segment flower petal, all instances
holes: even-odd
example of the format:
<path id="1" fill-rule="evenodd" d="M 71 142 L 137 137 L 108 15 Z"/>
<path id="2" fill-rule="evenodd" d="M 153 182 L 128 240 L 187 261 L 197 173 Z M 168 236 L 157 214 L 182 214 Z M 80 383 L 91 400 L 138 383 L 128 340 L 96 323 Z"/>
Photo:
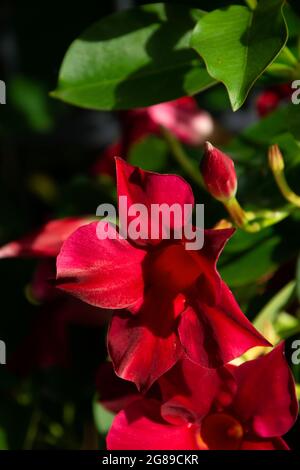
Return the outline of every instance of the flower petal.
<path id="1" fill-rule="evenodd" d="M 198 450 L 193 430 L 186 425 L 182 426 L 173 426 L 163 421 L 160 415 L 160 403 L 154 400 L 140 399 L 130 404 L 125 410 L 120 412 L 114 420 L 107 437 L 107 446 L 109 450 Z"/>
<path id="2" fill-rule="evenodd" d="M 17 257 L 56 257 L 64 241 L 78 228 L 91 222 L 91 218 L 85 217 L 68 217 L 68 218 L 53 220 L 47 223 L 31 234 L 24 237 L 17 241 L 11 242 L 1 248 L 0 249 L 0 258 Z"/>
<path id="3" fill-rule="evenodd" d="M 133 246 L 125 240 L 120 237 L 113 226 L 104 222 L 95 222 L 80 228 L 64 243 L 57 260 L 57 272 L 58 286 L 62 289 L 71 293 L 89 304 L 104 308 L 116 309 L 129 307 L 140 301 L 143 295 L 143 289 L 142 262 L 145 256 L 146 252 Z M 110 237 L 99 241 L 97 234 L 98 224 L 105 224 Z"/>
<path id="4" fill-rule="evenodd" d="M 197 256 L 199 265 L 203 274 L 199 279 L 197 289 L 201 294 L 201 301 L 210 305 L 220 301 L 221 287 L 221 278 L 217 270 L 217 263 L 226 243 L 236 230 L 231 228 L 229 229 L 218 229 L 204 230 L 204 244 L 201 250 L 196 252 L 188 251 L 192 255 Z M 195 295 L 199 295 L 196 292 Z"/>
<path id="5" fill-rule="evenodd" d="M 178 139 L 187 144 L 196 146 L 204 142 L 213 131 L 214 125 L 212 118 L 207 112 L 199 109 L 196 100 L 192 97 L 184 97 L 176 100 L 155 105 L 146 108 L 152 121 L 170 130 Z"/>
<path id="6" fill-rule="evenodd" d="M 176 175 L 163 175 L 152 172 L 142 170 L 127 163 L 118 157 L 116 160 L 117 184 L 119 203 L 119 208 L 120 226 L 124 225 L 126 219 L 129 228 L 135 217 L 134 215 L 128 215 L 128 209 L 134 204 L 143 204 L 147 211 L 148 217 L 142 217 L 142 236 L 136 241 L 142 243 L 156 244 L 162 238 L 166 238 L 166 234 L 171 230 L 180 228 L 187 222 L 191 214 L 184 205 L 189 204 L 191 208 L 194 204 L 194 200 L 192 189 L 184 179 Z M 162 211 L 165 217 L 165 225 L 161 223 L 161 220 L 155 220 L 150 216 L 154 206 L 162 205 Z M 168 217 L 169 210 L 173 204 L 177 204 L 180 213 L 174 216 Z M 120 197 L 127 196 L 126 207 L 120 203 Z M 154 229 L 157 233 L 157 240 L 150 236 Z"/>
<path id="7" fill-rule="evenodd" d="M 218 260 L 226 244 L 231 237 L 235 232 L 235 228 L 228 228 L 224 229 L 206 229 L 204 232 L 204 246 L 200 252 L 209 260 L 216 266 Z"/>
<path id="8" fill-rule="evenodd" d="M 274 438 L 272 439 L 250 440 L 244 440 L 241 447 L 241 450 L 289 450 L 289 448 L 286 443 L 282 438 Z"/>
<path id="9" fill-rule="evenodd" d="M 298 405 L 295 390 L 295 384 L 287 363 L 284 357 L 284 343 L 281 343 L 269 353 L 254 360 L 245 363 L 238 367 L 233 368 L 233 372 L 238 384 L 238 391 L 233 405 L 236 412 L 252 429 L 255 434 L 266 438 L 284 435 L 292 426 L 297 418 L 298 410 Z"/>
<path id="10" fill-rule="evenodd" d="M 182 351 L 180 343 L 176 333 L 174 315 L 167 302 L 163 309 L 158 297 L 149 296 L 149 303 L 145 303 L 137 315 L 131 315 L 125 312 L 114 315 L 111 324 L 108 336 L 108 341 L 109 351 L 117 374 L 124 379 L 135 382 L 139 390 L 147 390 L 153 383 L 159 377 L 174 365 L 180 356 Z"/>
<path id="11" fill-rule="evenodd" d="M 193 299 L 192 303 L 180 317 L 179 330 L 180 339 L 184 349 L 191 360 L 205 367 L 212 368 L 218 367 L 227 363 L 239 356 L 249 349 L 255 346 L 269 346 L 269 344 L 257 331 L 241 311 L 231 292 L 224 282 L 221 282 L 220 295 L 219 303 L 213 306 L 202 303 L 197 299 Z"/>
<path id="12" fill-rule="evenodd" d="M 164 403 L 162 407 L 162 416 L 168 421 L 172 423 L 195 422 L 200 420 L 208 414 L 211 409 L 212 405 L 224 407 L 229 406 L 232 400 L 236 389 L 236 385 L 233 376 L 226 368 L 212 369 L 204 368 L 183 357 L 174 367 L 159 379 L 159 383 Z"/>
<path id="13" fill-rule="evenodd" d="M 138 391 L 133 383 L 120 379 L 115 373 L 111 362 L 104 362 L 99 367 L 96 376 L 96 387 L 99 394 L 99 400 L 106 409 L 114 413 L 117 413 L 139 397 Z"/>

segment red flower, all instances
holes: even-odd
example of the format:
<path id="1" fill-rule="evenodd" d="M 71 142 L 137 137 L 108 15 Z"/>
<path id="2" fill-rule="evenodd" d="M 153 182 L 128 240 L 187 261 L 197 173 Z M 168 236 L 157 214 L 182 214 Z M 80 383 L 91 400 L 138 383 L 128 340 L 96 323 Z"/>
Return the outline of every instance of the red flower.
<path id="1" fill-rule="evenodd" d="M 147 388 L 178 361 L 183 351 L 194 361 L 206 367 L 217 367 L 240 355 L 253 346 L 269 344 L 254 328 L 240 310 L 232 294 L 217 272 L 216 263 L 226 241 L 233 234 L 233 229 L 205 231 L 204 247 L 197 251 L 186 251 L 184 240 L 126 240 L 119 234 L 116 238 L 116 229 L 103 221 L 81 227 L 65 242 L 57 259 L 57 277 L 59 286 L 64 290 L 95 306 L 112 309 L 128 309 L 122 312 L 116 311 L 110 326 L 108 337 L 108 347 L 116 371 L 122 378 L 135 382 L 139 388 Z M 175 202 L 181 206 L 194 203 L 193 195 L 190 187 L 181 177 L 173 175 L 161 175 L 139 169 L 117 158 L 117 178 L 118 196 L 128 196 L 128 206 L 134 203 L 141 203 L 149 209 L 152 204 L 167 204 L 169 208 Z M 111 237 L 100 241 L 97 236 L 98 225 L 109 230 Z M 123 208 L 119 208 L 119 216 L 124 219 Z M 162 230 L 175 228 L 168 226 Z"/>
<path id="2" fill-rule="evenodd" d="M 269 114 L 278 107 L 279 104 L 281 99 L 276 90 L 272 89 L 268 90 L 266 90 L 258 96 L 257 100 L 256 101 L 256 107 L 258 115 L 261 117 L 267 116 Z"/>
<path id="3" fill-rule="evenodd" d="M 56 289 L 53 282 L 55 278 L 55 259 L 63 243 L 75 229 L 90 222 L 93 218 L 83 217 L 69 217 L 62 219 L 52 220 L 30 234 L 16 241 L 11 242 L 0 248 L 0 258 L 19 257 L 27 257 L 39 259 L 31 284 L 31 293 L 38 302 L 43 303 L 33 320 L 29 333 L 9 359 L 8 366 L 16 373 L 26 376 L 36 368 L 45 368 L 55 365 L 65 367 L 70 364 L 69 326 L 78 324 L 88 326 L 102 326 L 109 317 L 109 312 L 100 312 L 98 308 L 93 307 L 66 295 Z"/>
<path id="4" fill-rule="evenodd" d="M 144 112 L 147 112 L 150 120 L 159 126 L 167 127 L 176 137 L 184 143 L 194 146 L 203 143 L 212 132 L 213 130 L 213 123 L 212 119 L 208 113 L 198 108 L 196 100 L 191 97 L 184 97 L 177 100 L 160 104 L 145 108 Z"/>
<path id="5" fill-rule="evenodd" d="M 225 154 L 208 142 L 206 142 L 204 155 L 201 164 L 201 172 L 207 189 L 212 196 L 217 199 L 222 201 L 230 199 L 235 196 L 237 188 L 237 179 L 233 161 Z"/>
<path id="6" fill-rule="evenodd" d="M 91 223 L 92 217 L 68 217 L 61 219 L 57 219 L 51 220 L 29 234 L 17 240 L 8 243 L 0 248 L 0 258 L 38 258 L 39 262 L 35 271 L 31 285 L 31 292 L 37 301 L 42 302 L 57 297 L 60 293 L 55 289 L 51 283 L 55 278 L 55 264 L 54 259 L 58 254 L 63 243 L 76 229 L 85 224 Z"/>
<path id="7" fill-rule="evenodd" d="M 35 257 L 39 258 L 54 257 L 58 254 L 63 242 L 79 227 L 90 222 L 93 218 L 83 217 L 67 217 L 67 218 L 51 220 L 32 233 L 20 239 L 9 243 L 0 248 L 0 258 L 21 257 Z"/>
<path id="8" fill-rule="evenodd" d="M 216 370 L 203 368 L 187 360 L 183 360 L 159 380 L 162 396 L 161 401 L 142 398 L 131 403 L 116 416 L 107 438 L 108 450 L 134 450 L 138 449 L 151 450 L 237 450 L 262 450 L 289 449 L 281 437 L 291 428 L 297 416 L 298 407 L 292 375 L 283 356 L 283 343 L 268 354 L 252 361 L 247 362 L 238 367 L 226 366 Z"/>
<path id="9" fill-rule="evenodd" d="M 139 394 L 137 389 L 133 383 L 120 379 L 115 373 L 111 362 L 103 362 L 98 368 L 96 375 L 96 387 L 101 405 L 111 412 L 116 414 L 126 407 L 131 403 L 139 398 Z"/>
<path id="10" fill-rule="evenodd" d="M 196 100 L 192 97 L 184 97 L 176 100 L 144 108 L 121 112 L 120 114 L 122 138 L 117 142 L 107 147 L 92 169 L 93 174 L 103 173 L 115 176 L 114 156 L 123 155 L 126 159 L 132 146 L 144 138 L 151 134 L 160 134 L 160 127 L 162 126 L 168 129 L 180 140 L 184 143 L 194 146 L 203 143 L 212 133 L 214 125 L 211 116 L 205 111 L 199 109 Z"/>
<path id="11" fill-rule="evenodd" d="M 281 84 L 270 87 L 262 92 L 258 97 L 256 101 L 256 106 L 257 112 L 260 117 L 265 117 L 277 108 L 282 101 L 290 97 L 292 93 L 292 87 L 288 84 Z"/>

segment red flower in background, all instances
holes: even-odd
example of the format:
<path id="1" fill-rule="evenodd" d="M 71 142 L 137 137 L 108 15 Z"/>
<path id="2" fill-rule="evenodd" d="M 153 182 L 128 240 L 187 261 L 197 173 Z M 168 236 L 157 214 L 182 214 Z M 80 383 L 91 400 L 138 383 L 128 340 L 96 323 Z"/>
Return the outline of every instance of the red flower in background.
<path id="1" fill-rule="evenodd" d="M 79 227 L 89 223 L 93 219 L 89 217 L 69 217 L 61 219 L 51 220 L 32 233 L 18 240 L 9 243 L 0 248 L 0 258 L 10 258 L 14 257 L 27 258 L 38 258 L 38 263 L 30 287 L 31 293 L 36 301 L 42 304 L 33 320 L 29 333 L 9 359 L 8 366 L 18 374 L 26 376 L 35 368 L 45 368 L 57 365 L 65 367 L 70 364 L 69 331 L 69 326 L 78 324 L 88 326 L 102 326 L 109 317 L 109 312 L 101 312 L 96 308 L 64 294 L 53 285 L 56 276 L 55 259 L 64 241 Z"/>
<path id="2" fill-rule="evenodd" d="M 159 135 L 161 126 L 168 129 L 180 140 L 184 143 L 192 146 L 199 145 L 211 136 L 214 126 L 211 116 L 205 111 L 199 109 L 196 100 L 192 97 L 185 97 L 172 101 L 151 106 L 150 107 L 126 111 L 120 113 L 121 128 L 121 137 L 119 141 L 107 147 L 104 151 L 92 170 L 94 174 L 108 174 L 115 177 L 115 169 L 114 156 L 121 155 L 127 158 L 131 147 L 142 139 L 151 134 Z"/>
<path id="3" fill-rule="evenodd" d="M 90 222 L 93 218 L 83 217 L 67 217 L 67 218 L 51 220 L 35 231 L 19 240 L 11 242 L 0 248 L 0 258 L 21 257 L 30 257 L 39 258 L 56 257 L 60 249 L 63 242 L 79 227 Z"/>
<path id="4" fill-rule="evenodd" d="M 55 259 L 58 254 L 63 243 L 75 230 L 81 226 L 89 223 L 93 219 L 90 217 L 66 217 L 68 218 L 50 220 L 40 227 L 29 234 L 17 240 L 8 243 L 0 248 L 0 259 L 9 258 L 34 258 L 38 259 L 38 264 L 31 283 L 31 293 L 38 302 L 43 302 L 62 294 L 52 285 L 56 275 L 55 264 Z"/>
<path id="5" fill-rule="evenodd" d="M 283 84 L 270 87 L 261 93 L 258 97 L 256 101 L 256 106 L 257 112 L 260 117 L 265 117 L 277 108 L 281 102 L 285 100 L 291 96 L 292 90 L 289 84 Z"/>
<path id="6" fill-rule="evenodd" d="M 116 371 L 122 378 L 135 382 L 139 388 L 146 389 L 177 362 L 183 351 L 194 361 L 206 367 L 217 367 L 232 360 L 254 346 L 268 346 L 267 342 L 255 329 L 241 311 L 228 287 L 221 279 L 216 269 L 216 263 L 225 244 L 234 230 L 206 230 L 203 249 L 196 251 L 186 251 L 184 240 L 128 240 L 116 235 L 116 228 L 103 221 L 89 224 L 80 228 L 65 242 L 57 259 L 57 277 L 59 285 L 62 289 L 95 306 L 117 310 L 113 316 L 108 336 L 108 347 Z M 127 196 L 128 204 L 141 203 L 149 209 L 152 204 L 165 204 L 169 207 L 176 203 L 182 207 L 186 204 L 195 204 L 191 188 L 182 178 L 174 175 L 161 175 L 141 170 L 117 159 L 117 180 L 118 196 Z M 98 224 L 104 224 L 113 238 L 99 240 L 97 236 Z M 126 216 L 119 207 L 119 214 L 124 220 Z M 165 228 L 160 227 L 159 234 Z"/>
<path id="7" fill-rule="evenodd" d="M 142 398 L 130 403 L 116 417 L 107 438 L 108 450 L 135 450 L 139 449 L 150 450 L 264 450 L 289 449 L 281 437 L 291 428 L 297 418 L 298 406 L 293 378 L 283 355 L 283 343 L 268 354 L 238 366 L 227 366 L 216 370 L 203 368 L 187 360 L 182 360 L 163 377 L 159 380 L 162 396 L 162 400 Z"/>

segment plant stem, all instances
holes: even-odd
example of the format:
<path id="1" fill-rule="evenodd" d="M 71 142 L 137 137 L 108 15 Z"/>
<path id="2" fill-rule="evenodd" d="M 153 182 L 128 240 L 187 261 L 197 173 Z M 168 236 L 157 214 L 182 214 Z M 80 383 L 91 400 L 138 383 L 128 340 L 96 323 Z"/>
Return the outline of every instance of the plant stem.
<path id="1" fill-rule="evenodd" d="M 41 415 L 39 409 L 35 408 L 32 413 L 31 417 L 27 431 L 24 442 L 23 447 L 24 450 L 30 450 L 32 449 L 38 432 L 40 419 Z"/>
<path id="2" fill-rule="evenodd" d="M 230 215 L 232 219 L 236 224 L 238 227 L 243 228 L 245 224 L 247 221 L 247 217 L 246 213 L 240 205 L 237 199 L 234 197 L 224 203 L 225 207 Z"/>
<path id="3" fill-rule="evenodd" d="M 194 181 L 198 185 L 203 187 L 203 182 L 202 177 L 200 173 L 190 159 L 182 146 L 175 136 L 167 129 L 165 127 L 161 127 L 161 131 L 163 136 L 168 144 L 174 158 L 190 179 Z"/>
<path id="4" fill-rule="evenodd" d="M 278 211 L 264 210 L 256 212 L 247 212 L 243 209 L 235 197 L 227 201 L 225 201 L 224 204 L 232 219 L 238 227 L 247 232 L 254 233 L 259 231 L 267 227 L 275 224 L 279 222 L 288 216 L 290 212 L 287 210 L 281 211 L 283 210 Z"/>
<path id="5" fill-rule="evenodd" d="M 257 0 L 245 0 L 245 2 L 248 6 L 250 9 L 254 10 L 257 6 Z"/>
<path id="6" fill-rule="evenodd" d="M 278 187 L 285 198 L 287 200 L 292 204 L 298 207 L 300 207 L 300 196 L 299 196 L 293 192 L 289 186 L 284 173 L 283 171 L 280 172 L 274 171 L 273 174 Z"/>

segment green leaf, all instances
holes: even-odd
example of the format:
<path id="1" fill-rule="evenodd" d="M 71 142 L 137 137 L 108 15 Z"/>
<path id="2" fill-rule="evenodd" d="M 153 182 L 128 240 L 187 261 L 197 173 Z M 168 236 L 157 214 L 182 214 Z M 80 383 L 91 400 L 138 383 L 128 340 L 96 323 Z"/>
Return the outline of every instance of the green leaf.
<path id="1" fill-rule="evenodd" d="M 138 166 L 144 170 L 159 172 L 163 172 L 166 166 L 167 162 L 169 149 L 167 143 L 159 137 L 151 135 L 140 140 L 131 147 L 129 153 L 128 161 L 133 165 Z"/>
<path id="2" fill-rule="evenodd" d="M 52 130 L 54 123 L 49 110 L 49 98 L 46 90 L 41 83 L 32 80 L 21 76 L 19 76 L 10 81 L 10 87 L 11 102 L 15 106 L 16 110 L 20 112 L 30 127 L 37 132 L 42 132 Z"/>
<path id="3" fill-rule="evenodd" d="M 233 256 L 232 260 L 227 260 L 225 264 L 220 266 L 220 272 L 225 281 L 232 287 L 237 287 L 253 283 L 262 277 L 275 271 L 278 266 L 279 261 L 274 259 L 274 255 L 280 244 L 280 237 L 276 235 L 272 237 L 262 241 L 252 248 L 243 253 L 241 253 L 239 257 Z"/>
<path id="4" fill-rule="evenodd" d="M 8 450 L 8 446 L 6 434 L 5 430 L 1 427 L 0 428 L 0 450 Z"/>
<path id="5" fill-rule="evenodd" d="M 99 433 L 103 435 L 106 435 L 110 428 L 113 420 L 115 416 L 115 414 L 106 409 L 99 401 L 95 400 L 93 403 L 93 413 L 94 417 L 95 425 Z"/>
<path id="6" fill-rule="evenodd" d="M 58 88 L 51 95 L 66 102 L 86 108 L 107 110 L 140 107 L 174 99 L 184 95 L 192 95 L 214 84 L 215 80 L 210 77 L 203 62 L 189 46 L 190 34 L 197 21 L 204 13 L 199 10 L 193 10 L 187 7 L 178 5 L 152 4 L 114 14 L 103 19 L 91 27 L 72 43 L 67 52 L 60 70 Z"/>
<path id="7" fill-rule="evenodd" d="M 289 38 L 299 37 L 300 25 L 300 19 L 295 10 L 287 3 L 286 3 L 284 7 L 284 14 L 287 24 L 289 32 Z"/>
<path id="8" fill-rule="evenodd" d="M 256 10 L 251 10 L 244 6 L 235 5 L 225 9 L 216 10 L 202 17 L 197 24 L 191 37 L 191 45 L 205 61 L 209 74 L 214 78 L 224 83 L 228 91 L 232 107 L 234 111 L 240 108 L 244 102 L 252 86 L 258 78 L 277 56 L 287 41 L 287 28 L 282 11 L 284 0 L 261 0 Z"/>
<path id="9" fill-rule="evenodd" d="M 300 255 L 298 255 L 296 267 L 296 288 L 297 298 L 299 302 L 300 300 Z"/>
<path id="10" fill-rule="evenodd" d="M 300 331 L 300 319 L 286 312 L 282 312 L 278 314 L 278 315 L 274 325 L 274 328 L 276 332 L 281 339 L 286 339 L 299 333 Z"/>

